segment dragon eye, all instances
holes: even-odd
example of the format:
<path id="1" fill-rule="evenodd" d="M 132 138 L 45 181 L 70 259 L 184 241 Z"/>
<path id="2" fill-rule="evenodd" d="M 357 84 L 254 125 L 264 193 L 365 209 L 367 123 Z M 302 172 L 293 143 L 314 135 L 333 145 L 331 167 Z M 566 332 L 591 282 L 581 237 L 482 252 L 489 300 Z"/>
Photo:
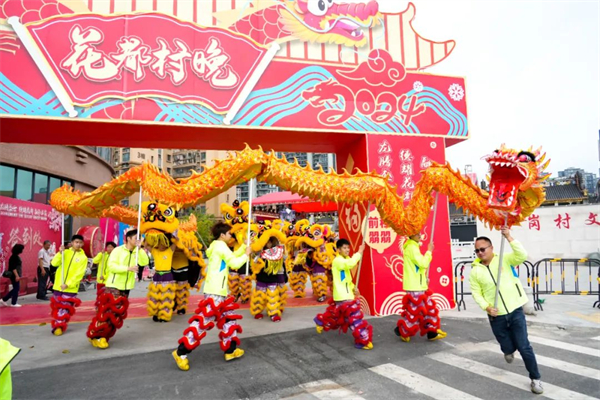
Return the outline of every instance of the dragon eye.
<path id="1" fill-rule="evenodd" d="M 313 236 L 318 237 L 316 236 L 321 236 L 321 232 L 320 230 L 316 230 L 315 232 L 314 230 Z"/>
<path id="2" fill-rule="evenodd" d="M 174 213 L 172 208 L 167 208 L 163 213 L 164 216 L 169 217 L 173 215 Z"/>
<path id="3" fill-rule="evenodd" d="M 308 11 L 312 14 L 316 16 L 324 16 L 327 12 L 329 7 L 325 0 L 308 0 Z"/>
<path id="4" fill-rule="evenodd" d="M 150 205 L 149 203 L 148 210 L 153 211 L 156 209 L 157 205 L 155 203 L 151 203 Z"/>
<path id="5" fill-rule="evenodd" d="M 523 153 L 524 154 L 520 154 L 517 159 L 520 162 L 529 162 L 533 161 L 532 157 L 529 154 Z"/>
<path id="6" fill-rule="evenodd" d="M 225 214 L 225 219 L 227 220 L 231 220 L 232 218 L 230 214 L 228 213 Z"/>
<path id="7" fill-rule="evenodd" d="M 243 210 L 238 208 L 236 211 L 236 213 L 240 215 L 243 214 Z"/>

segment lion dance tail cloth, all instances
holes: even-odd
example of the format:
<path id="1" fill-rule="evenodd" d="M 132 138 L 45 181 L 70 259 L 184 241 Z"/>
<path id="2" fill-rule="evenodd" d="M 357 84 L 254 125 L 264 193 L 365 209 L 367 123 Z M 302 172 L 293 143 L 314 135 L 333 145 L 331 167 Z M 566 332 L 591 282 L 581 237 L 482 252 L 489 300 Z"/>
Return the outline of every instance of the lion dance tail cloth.
<path id="1" fill-rule="evenodd" d="M 436 302 L 431 297 L 432 292 L 429 290 L 425 291 L 409 291 L 404 295 L 402 300 L 403 304 L 403 311 L 400 318 L 397 323 L 400 335 L 404 338 L 408 338 L 416 335 L 419 330 L 421 336 L 427 334 L 429 338 L 437 336 L 441 323 L 439 315 L 439 311 L 436 306 Z"/>
<path id="2" fill-rule="evenodd" d="M 149 316 L 152 316 L 155 321 L 163 321 L 167 322 L 171 320 L 175 303 L 175 299 L 177 288 L 171 272 L 164 273 L 156 272 L 153 278 L 153 282 L 148 286 L 148 299 L 147 304 Z"/>
<path id="3" fill-rule="evenodd" d="M 366 321 L 360 307 L 360 303 L 358 299 L 336 302 L 331 299 L 325 313 L 317 315 L 314 319 L 315 323 L 326 331 L 338 329 L 346 333 L 349 328 L 354 338 L 356 348 L 361 349 L 368 345 L 372 340 L 372 326 Z"/>
<path id="4" fill-rule="evenodd" d="M 76 293 L 68 293 L 55 291 L 51 299 L 50 305 L 51 307 L 51 314 L 53 319 L 51 324 L 52 328 L 52 332 L 59 328 L 64 332 L 67 330 L 68 324 L 71 318 L 75 313 L 75 308 L 81 304 L 81 300 L 78 298 Z"/>
<path id="5" fill-rule="evenodd" d="M 313 290 L 313 294 L 316 298 L 320 298 L 326 296 L 328 287 L 327 282 L 328 282 L 325 268 L 318 263 L 314 262 L 313 264 L 310 278 L 311 280 Z"/>
<path id="6" fill-rule="evenodd" d="M 252 292 L 252 276 L 243 274 L 236 271 L 230 271 L 228 280 L 230 293 L 235 299 L 239 296 L 241 303 L 244 304 L 250 301 L 251 296 Z"/>
<path id="7" fill-rule="evenodd" d="M 235 313 L 235 310 L 239 308 L 239 304 L 236 304 L 233 296 L 206 295 L 199 303 L 194 315 L 189 320 L 190 326 L 183 331 L 183 336 L 179 341 L 179 346 L 177 350 L 178 355 L 185 355 L 190 353 L 200 345 L 201 341 L 212 328 L 216 325 L 221 331 L 219 335 L 221 349 L 226 353 L 232 353 L 240 344 L 240 340 L 237 334 L 242 332 L 242 328 L 237 321 L 242 319 L 241 315 Z"/>
<path id="8" fill-rule="evenodd" d="M 97 302 L 99 303 L 98 309 L 96 315 L 93 319 L 88 327 L 87 334 L 87 338 L 94 339 L 104 338 L 108 341 L 115 334 L 117 330 L 121 328 L 126 317 L 129 304 L 128 295 L 130 291 L 123 291 L 113 288 L 105 288 L 103 292 L 98 298 Z"/>
<path id="9" fill-rule="evenodd" d="M 280 301 L 280 315 L 282 314 L 287 304 L 287 291 L 288 289 L 286 281 L 286 276 L 284 271 L 283 274 L 279 274 L 278 276 L 277 287 L 278 292 Z"/>
<path id="10" fill-rule="evenodd" d="M 293 290 L 295 298 L 305 298 L 305 289 L 308 278 L 308 273 L 303 266 L 299 265 L 295 265 L 292 270 L 289 274 L 289 280 L 292 291 Z"/>
<path id="11" fill-rule="evenodd" d="M 177 281 L 176 284 L 176 298 L 175 302 L 176 304 L 175 311 L 179 314 L 184 314 L 187 312 L 187 308 L 189 303 L 190 289 L 190 285 L 186 280 L 185 282 Z"/>

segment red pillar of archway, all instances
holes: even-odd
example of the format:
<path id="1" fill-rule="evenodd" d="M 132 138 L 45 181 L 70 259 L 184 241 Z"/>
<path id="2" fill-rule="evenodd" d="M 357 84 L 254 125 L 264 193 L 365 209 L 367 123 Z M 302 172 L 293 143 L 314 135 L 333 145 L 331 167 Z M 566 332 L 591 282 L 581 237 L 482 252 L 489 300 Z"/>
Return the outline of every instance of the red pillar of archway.
<path id="1" fill-rule="evenodd" d="M 339 209 L 340 236 L 349 239 L 353 249 L 357 249 L 363 241 L 363 221 L 368 224 L 367 239 L 369 245 L 364 255 L 360 273 L 359 288 L 363 310 L 370 315 L 386 315 L 400 313 L 403 293 L 402 280 L 402 248 L 405 238 L 393 235 L 381 222 L 372 204 L 369 220 L 365 221 L 368 203 L 361 203 L 353 205 L 340 204 Z M 336 152 L 338 172 L 345 168 L 349 171 L 357 169 L 364 171 L 376 171 L 381 174 L 388 174 L 392 182 L 397 185 L 397 191 L 401 195 L 406 193 L 406 207 L 415 185 L 420 178 L 420 171 L 426 167 L 430 161 L 445 163 L 444 139 L 427 137 L 411 137 L 392 135 L 361 135 L 361 137 Z M 452 282 L 452 265 L 449 223 L 448 205 L 446 196 L 440 196 L 437 205 L 438 209 L 435 222 L 433 221 L 433 211 L 423 231 L 423 252 L 429 242 L 432 226 L 435 223 L 435 247 L 430 273 L 430 287 L 434 293 L 434 297 L 442 309 L 454 308 L 454 294 Z M 353 271 L 356 280 L 357 269 Z"/>

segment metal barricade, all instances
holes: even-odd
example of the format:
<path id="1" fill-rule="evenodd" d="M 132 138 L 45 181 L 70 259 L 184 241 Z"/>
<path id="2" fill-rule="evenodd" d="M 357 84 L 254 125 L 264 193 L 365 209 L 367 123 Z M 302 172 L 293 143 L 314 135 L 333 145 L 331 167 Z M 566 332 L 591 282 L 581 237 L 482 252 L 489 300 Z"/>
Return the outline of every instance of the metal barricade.
<path id="1" fill-rule="evenodd" d="M 536 262 L 533 266 L 533 278 L 534 308 L 539 311 L 543 311 L 543 301 L 540 300 L 540 294 L 561 295 L 598 295 L 598 300 L 594 302 L 593 307 L 600 307 L 600 260 L 583 258 L 579 259 L 573 258 L 546 258 Z M 597 276 L 598 289 L 594 291 L 593 276 L 593 268 L 598 268 Z M 585 288 L 580 281 L 581 276 L 586 273 L 589 279 Z M 572 267 L 573 282 L 572 286 L 567 278 L 567 272 L 571 269 L 568 267 Z M 545 278 L 540 286 L 540 270 L 542 270 Z M 555 283 L 555 271 L 560 280 L 556 285 Z"/>
<path id="2" fill-rule="evenodd" d="M 455 264 L 454 271 L 455 298 L 455 302 L 459 311 L 461 311 L 461 305 L 464 310 L 466 310 L 466 305 L 464 299 L 464 295 L 470 295 L 473 293 L 464 291 L 464 284 L 465 276 L 464 272 L 466 266 L 470 266 L 474 260 L 464 260 Z M 527 286 L 532 287 L 533 277 L 533 269 L 534 265 L 530 261 L 526 261 L 516 267 L 518 275 L 520 278 L 521 265 L 526 266 L 527 276 Z M 534 298 L 535 300 L 535 289 L 533 286 Z"/>

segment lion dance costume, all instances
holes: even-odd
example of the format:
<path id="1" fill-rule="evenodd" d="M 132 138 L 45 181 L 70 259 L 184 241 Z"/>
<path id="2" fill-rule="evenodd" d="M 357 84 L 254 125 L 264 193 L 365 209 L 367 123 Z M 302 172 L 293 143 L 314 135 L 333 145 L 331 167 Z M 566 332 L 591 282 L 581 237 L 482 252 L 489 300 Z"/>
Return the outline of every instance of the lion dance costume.
<path id="1" fill-rule="evenodd" d="M 73 249 L 63 249 L 64 257 L 64 264 L 62 255 L 59 251 L 50 262 L 52 266 L 58 267 L 55 276 L 55 281 L 53 287 L 54 292 L 50 302 L 52 319 L 52 333 L 57 336 L 61 335 L 67 330 L 68 324 L 71 318 L 75 313 L 75 308 L 81 304 L 81 300 L 77 296 L 81 279 L 85 274 L 88 260 L 83 250 L 74 251 Z M 63 284 L 67 285 L 66 289 L 60 288 Z"/>
<path id="2" fill-rule="evenodd" d="M 354 283 L 352 282 L 351 269 L 355 267 L 361 258 L 361 254 L 357 253 L 350 258 L 339 255 L 335 257 L 332 268 L 333 282 L 333 299 L 331 299 L 325 313 L 317 315 L 314 319 L 316 325 L 316 329 L 319 334 L 325 331 L 338 329 L 345 332 L 350 329 L 354 338 L 356 348 L 361 349 L 369 350 L 373 348 L 372 341 L 372 326 L 365 320 L 360 305 L 360 301 L 354 297 Z"/>
<path id="3" fill-rule="evenodd" d="M 236 199 L 231 206 L 225 203 L 221 204 L 220 209 L 224 222 L 232 227 L 231 232 L 234 238 L 230 244 L 234 251 L 238 249 L 241 245 L 248 225 L 249 203 L 246 201 L 240 202 Z M 229 293 L 237 300 L 239 298 L 242 304 L 247 303 L 250 299 L 252 291 L 252 275 L 246 274 L 245 268 L 238 271 L 234 270 L 230 270 L 228 278 Z"/>
<path id="4" fill-rule="evenodd" d="M 228 288 L 226 284 L 229 268 L 238 269 L 247 263 L 248 257 L 244 254 L 245 246 L 241 246 L 236 252 L 232 252 L 223 240 L 214 240 L 206 252 L 209 260 L 204 288 L 205 296 L 199 303 L 194 315 L 189 320 L 190 326 L 183 331 L 183 336 L 179 341 L 179 346 L 172 354 L 180 370 L 189 370 L 188 354 L 198 347 L 208 331 L 217 326 L 221 331 L 219 335 L 221 348 L 225 353 L 225 360 L 229 361 L 241 357 L 245 352 L 239 348 L 240 341 L 237 335 L 243 331 L 238 322 L 243 317 L 235 312 L 239 307 L 232 295 L 228 295 Z"/>
<path id="5" fill-rule="evenodd" d="M 201 246 L 195 235 L 197 223 L 193 214 L 188 221 L 180 224 L 175 211 L 173 207 L 154 201 L 142 203 L 142 210 L 141 233 L 145 235 L 146 245 L 150 247 L 155 266 L 155 272 L 153 279 L 148 288 L 148 299 L 147 303 L 148 313 L 155 322 L 167 322 L 171 320 L 174 308 L 181 314 L 186 312 L 190 286 L 187 281 L 186 270 L 188 263 L 182 260 L 183 255 L 190 260 L 197 261 L 203 268 L 205 264 L 201 254 Z M 176 254 L 180 252 L 184 254 Z"/>
<path id="6" fill-rule="evenodd" d="M 297 228 L 301 233 L 295 242 L 295 247 L 300 250 L 295 260 L 295 265 L 299 265 L 303 264 L 304 269 L 309 272 L 314 295 L 317 299 L 317 301 L 322 302 L 326 299 L 328 286 L 327 269 L 330 269 L 335 255 L 334 244 L 325 242 L 325 236 L 329 234 L 328 227 L 318 224 L 308 225 L 306 220 L 299 221 L 300 227 L 297 223 Z M 302 283 L 302 278 L 299 274 L 299 283 Z"/>
<path id="7" fill-rule="evenodd" d="M 129 267 L 149 265 L 149 259 L 145 251 L 140 248 L 129 249 L 123 244 L 112 251 L 107 268 L 106 285 L 97 300 L 98 304 L 96 315 L 88 326 L 87 335 L 90 342 L 96 348 L 105 349 L 109 347 L 108 342 L 122 326 L 127 314 L 129 303 L 128 299 L 130 291 L 134 288 L 136 279 L 136 272 L 127 271 Z"/>
<path id="8" fill-rule="evenodd" d="M 446 333 L 440 329 L 440 322 L 439 311 L 436 306 L 435 302 L 431 297 L 432 292 L 428 288 L 428 278 L 426 272 L 430 265 L 432 258 L 432 254 L 429 250 L 423 256 L 420 252 L 418 243 L 415 240 L 409 239 L 404 243 L 403 250 L 404 255 L 403 274 L 403 287 L 406 292 L 402 299 L 403 305 L 403 311 L 394 331 L 405 342 L 409 342 L 411 337 L 420 332 L 420 336 L 427 335 L 429 340 L 436 340 L 446 337 Z"/>
<path id="9" fill-rule="evenodd" d="M 264 229 L 260 232 L 258 237 L 251 245 L 254 253 L 257 254 L 252 264 L 253 271 L 256 276 L 256 286 L 252 294 L 251 307 L 251 314 L 257 319 L 262 319 L 265 307 L 269 316 L 274 323 L 280 321 L 287 301 L 287 289 L 284 262 L 286 235 L 276 227 L 268 229 Z"/>

